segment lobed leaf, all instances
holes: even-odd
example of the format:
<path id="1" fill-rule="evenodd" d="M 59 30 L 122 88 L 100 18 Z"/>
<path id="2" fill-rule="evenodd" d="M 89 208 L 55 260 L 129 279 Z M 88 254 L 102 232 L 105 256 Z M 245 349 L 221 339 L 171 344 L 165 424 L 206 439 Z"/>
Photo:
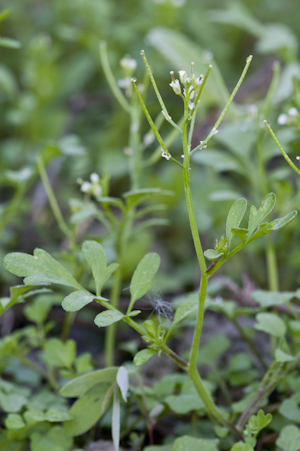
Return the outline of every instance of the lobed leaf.
<path id="1" fill-rule="evenodd" d="M 93 276 L 96 284 L 96 292 L 98 297 L 101 293 L 101 290 L 103 285 L 109 278 L 113 272 L 117 269 L 119 265 L 116 262 L 108 266 L 106 264 L 106 257 L 103 249 L 100 243 L 91 240 L 83 242 L 82 250 L 87 261 L 91 267 Z"/>
<path id="2" fill-rule="evenodd" d="M 52 256 L 42 249 L 34 249 L 34 256 L 22 253 L 11 253 L 6 256 L 4 260 L 4 266 L 7 270 L 20 277 L 25 277 L 24 282 L 25 285 L 48 285 L 52 283 L 70 286 L 77 289 L 83 289 L 78 283 L 65 269 L 62 265 L 55 260 Z"/>

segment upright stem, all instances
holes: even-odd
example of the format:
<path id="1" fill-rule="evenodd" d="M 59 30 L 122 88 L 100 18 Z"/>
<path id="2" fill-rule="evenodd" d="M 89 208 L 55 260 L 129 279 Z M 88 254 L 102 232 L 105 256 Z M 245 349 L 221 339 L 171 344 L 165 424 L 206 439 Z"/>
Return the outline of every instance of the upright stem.
<path id="1" fill-rule="evenodd" d="M 70 231 L 64 220 L 58 204 L 54 193 L 48 178 L 44 164 L 42 158 L 38 156 L 37 160 L 37 164 L 41 179 L 49 201 L 52 210 L 55 218 L 60 229 L 67 237 L 70 237 Z"/>
<path id="2" fill-rule="evenodd" d="M 106 328 L 105 341 L 105 353 L 106 367 L 114 366 L 114 357 L 115 345 L 116 327 L 116 323 L 115 323 Z M 112 290 L 111 301 L 110 303 L 116 310 L 118 307 L 121 288 L 122 274 L 121 264 L 114 274 L 114 281 Z"/>

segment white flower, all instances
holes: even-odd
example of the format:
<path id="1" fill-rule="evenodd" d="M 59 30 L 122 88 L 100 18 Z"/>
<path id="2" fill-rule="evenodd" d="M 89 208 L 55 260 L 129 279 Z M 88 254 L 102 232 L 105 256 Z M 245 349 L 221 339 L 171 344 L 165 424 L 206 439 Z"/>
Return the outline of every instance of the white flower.
<path id="1" fill-rule="evenodd" d="M 277 120 L 278 124 L 283 125 L 287 123 L 288 116 L 286 114 L 282 113 L 283 114 L 280 114 Z"/>
<path id="2" fill-rule="evenodd" d="M 130 55 L 127 55 L 120 60 L 120 64 L 123 69 L 127 71 L 134 72 L 137 66 L 137 61 L 129 56 Z"/>
<path id="3" fill-rule="evenodd" d="M 173 81 L 169 84 L 172 88 L 174 90 L 175 94 L 180 95 L 181 93 L 181 87 L 178 79 L 175 79 L 175 81 Z"/>
<path id="4" fill-rule="evenodd" d="M 212 136 L 217 134 L 218 132 L 218 130 L 214 127 L 212 130 Z"/>
<path id="5" fill-rule="evenodd" d="M 178 70 L 180 80 L 182 84 L 185 84 L 185 81 L 187 77 L 187 74 L 185 70 L 180 70 L 179 72 Z"/>
<path id="6" fill-rule="evenodd" d="M 170 160 L 171 156 L 170 153 L 163 151 L 165 150 L 161 148 L 162 153 L 162 157 L 166 159 L 166 160 Z"/>
<path id="7" fill-rule="evenodd" d="M 298 115 L 298 111 L 297 108 L 293 107 L 288 110 L 288 114 L 291 116 L 296 116 Z"/>
<path id="8" fill-rule="evenodd" d="M 93 173 L 90 175 L 90 179 L 92 183 L 98 184 L 99 180 L 99 175 L 97 173 Z"/>
<path id="9" fill-rule="evenodd" d="M 80 189 L 81 191 L 86 193 L 90 193 L 92 189 L 92 184 L 89 182 L 83 182 Z"/>
<path id="10" fill-rule="evenodd" d="M 299 162 L 300 160 L 300 156 L 297 156 L 296 158 Z"/>

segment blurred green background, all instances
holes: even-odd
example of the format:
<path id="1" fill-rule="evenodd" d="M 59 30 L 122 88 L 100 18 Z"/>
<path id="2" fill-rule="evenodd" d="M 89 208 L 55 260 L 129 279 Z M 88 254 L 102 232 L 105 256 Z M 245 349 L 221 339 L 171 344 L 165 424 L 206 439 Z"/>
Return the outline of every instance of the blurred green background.
<path id="1" fill-rule="evenodd" d="M 120 61 L 127 54 L 136 59 L 138 64 L 135 75 L 141 83 L 144 79 L 144 67 L 139 50 L 144 49 L 169 112 L 175 121 L 182 115 L 181 103 L 170 87 L 170 70 L 190 70 L 190 63 L 194 60 L 196 72 L 205 73 L 209 64 L 214 66 L 204 94 L 195 129 L 195 144 L 206 137 L 240 75 L 248 55 L 253 54 L 254 58 L 246 78 L 220 130 L 205 152 L 195 154 L 192 170 L 193 193 L 199 227 L 205 248 L 213 247 L 214 239 L 224 233 L 226 214 L 234 200 L 243 195 L 258 207 L 264 196 L 259 178 L 256 146 L 260 136 L 267 175 L 268 191 L 274 191 L 278 199 L 274 219 L 300 206 L 299 181 L 289 168 L 262 124 L 263 119 L 269 120 L 288 154 L 294 159 L 299 153 L 300 111 L 299 83 L 300 77 L 299 50 L 299 4 L 298 0 L 281 2 L 269 0 L 234 1 L 160 0 L 51 0 L 2 0 L 0 15 L 0 141 L 0 181 L 1 185 L 0 200 L 1 259 L 8 251 L 17 250 L 31 253 L 36 246 L 53 252 L 64 248 L 64 239 L 55 221 L 37 172 L 36 157 L 41 155 L 46 163 L 49 177 L 66 221 L 70 217 L 69 198 L 84 199 L 76 179 L 88 180 L 91 173 L 110 173 L 110 195 L 118 197 L 130 188 L 128 157 L 124 153 L 129 137 L 129 119 L 114 97 L 104 76 L 99 57 L 99 40 L 107 43 L 108 57 L 115 79 L 123 78 Z M 153 248 L 162 255 L 164 264 L 160 282 L 161 289 L 169 293 L 193 288 L 198 278 L 188 225 L 179 168 L 159 158 L 156 163 L 144 168 L 141 188 L 156 187 L 173 190 L 177 195 L 167 201 L 170 226 L 150 229 L 142 236 L 143 246 L 133 242 L 133 266 L 143 252 Z M 273 237 L 277 253 L 281 288 L 288 291 L 299 287 L 300 256 L 298 249 L 300 233 L 299 218 Z M 264 248 L 266 243 L 261 238 L 224 268 L 224 274 L 240 284 L 242 270 L 256 286 L 267 288 Z M 274 61 L 280 62 L 280 78 L 272 98 L 268 117 L 263 116 L 264 101 L 271 82 Z M 161 112 L 151 86 L 147 93 L 147 105 L 154 118 Z M 3 269 L 1 273 L 3 295 L 12 279 Z M 175 140 L 171 148 L 173 154 L 180 158 L 180 140 Z M 145 157 L 150 157 L 158 146 L 154 142 L 145 149 Z M 101 228 L 86 231 L 85 237 L 94 236 L 101 238 Z M 162 135 L 167 136 L 171 128 L 169 124 L 162 124 Z M 149 130 L 147 122 L 142 122 L 142 138 Z M 278 123 L 279 114 L 285 114 L 283 123 Z"/>

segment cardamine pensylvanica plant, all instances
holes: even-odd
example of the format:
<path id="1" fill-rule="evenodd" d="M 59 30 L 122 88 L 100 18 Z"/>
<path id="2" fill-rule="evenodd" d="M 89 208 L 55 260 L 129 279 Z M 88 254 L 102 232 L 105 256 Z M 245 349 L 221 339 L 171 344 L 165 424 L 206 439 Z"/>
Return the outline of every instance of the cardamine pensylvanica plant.
<path id="1" fill-rule="evenodd" d="M 293 211 L 281 218 L 268 222 L 264 222 L 274 207 L 276 198 L 273 193 L 267 194 L 258 209 L 251 205 L 247 227 L 240 227 L 246 212 L 247 202 L 244 198 L 239 199 L 232 205 L 227 216 L 224 235 L 215 240 L 214 249 L 203 250 L 197 226 L 190 185 L 192 155 L 206 146 L 217 131 L 249 67 L 252 57 L 248 58 L 243 72 L 226 105 L 208 136 L 192 149 L 192 139 L 197 110 L 203 89 L 212 67 L 203 75 L 195 75 L 193 69 L 190 76 L 184 71 L 180 71 L 178 80 L 171 71 L 171 89 L 182 99 L 184 108 L 183 120 L 176 124 L 168 112 L 162 99 L 143 50 L 142 56 L 151 82 L 161 107 L 165 120 L 181 134 L 183 152 L 179 160 L 175 157 L 161 136 L 147 109 L 141 93 L 136 85 L 136 79 L 131 80 L 132 86 L 153 132 L 161 148 L 161 156 L 167 160 L 168 164 L 175 163 L 182 175 L 190 226 L 201 277 L 197 300 L 197 316 L 189 358 L 185 360 L 168 346 L 168 340 L 176 330 L 176 326 L 191 313 L 191 303 L 182 304 L 177 310 L 171 325 L 158 324 L 149 319 L 141 324 L 136 318 L 141 312 L 133 309 L 136 301 L 143 297 L 155 284 L 154 278 L 159 268 L 160 256 L 152 251 L 143 257 L 133 274 L 130 285 L 130 301 L 126 312 L 122 312 L 110 300 L 114 297 L 113 289 L 109 300 L 102 295 L 103 286 L 112 274 L 116 276 L 120 262 L 107 265 L 105 252 L 99 242 L 92 240 L 85 241 L 82 246 L 82 253 L 91 270 L 95 286 L 95 293 L 89 290 L 79 282 L 59 263 L 44 250 L 36 249 L 33 256 L 20 253 L 12 253 L 6 256 L 4 263 L 7 270 L 20 277 L 25 277 L 24 284 L 13 291 L 14 301 L 31 291 L 35 286 L 57 284 L 65 286 L 73 291 L 63 299 L 62 306 L 67 312 L 76 312 L 93 301 L 97 302 L 105 309 L 95 317 L 95 324 L 100 327 L 107 327 L 120 321 L 125 322 L 142 336 L 148 347 L 138 352 L 134 358 L 135 365 L 140 366 L 156 354 L 165 353 L 181 369 L 185 371 L 205 407 L 206 414 L 219 428 L 218 432 L 220 437 L 228 436 L 233 444 L 232 451 L 253 450 L 256 443 L 258 433 L 270 423 L 271 415 L 260 410 L 257 415 L 253 415 L 287 373 L 297 366 L 300 357 L 299 353 L 294 356 L 289 355 L 282 340 L 278 344 L 277 355 L 262 380 L 252 398 L 237 421 L 230 408 L 219 408 L 214 401 L 197 368 L 198 356 L 203 325 L 208 283 L 211 276 L 240 250 L 255 240 L 281 228 L 293 220 L 297 212 Z M 119 447 L 120 431 L 120 393 L 126 403 L 130 371 L 123 367 L 111 367 L 79 376 L 64 385 L 60 392 L 63 397 L 79 397 L 70 410 L 71 420 L 65 421 L 65 427 L 69 434 L 74 436 L 87 430 L 86 425 L 79 427 L 83 410 L 86 414 L 96 402 L 96 420 L 106 412 L 112 402 L 112 433 L 116 451 Z M 127 219 L 119 224 L 119 228 L 127 230 L 128 222 L 132 222 L 132 213 L 139 204 L 156 193 L 155 190 L 132 190 L 124 196 L 125 201 L 111 198 L 97 190 L 97 195 L 107 215 L 111 215 L 110 204 L 120 209 Z M 270 313 L 261 313 L 257 318 L 257 329 L 271 333 L 270 329 L 280 327 L 274 336 L 283 337 L 285 330 L 278 318 Z M 146 404 L 143 405 L 150 437 L 152 430 Z M 83 190 L 93 189 L 93 184 L 99 184 L 94 175 L 89 186 L 82 185 Z M 121 281 L 117 279 L 119 291 Z"/>

